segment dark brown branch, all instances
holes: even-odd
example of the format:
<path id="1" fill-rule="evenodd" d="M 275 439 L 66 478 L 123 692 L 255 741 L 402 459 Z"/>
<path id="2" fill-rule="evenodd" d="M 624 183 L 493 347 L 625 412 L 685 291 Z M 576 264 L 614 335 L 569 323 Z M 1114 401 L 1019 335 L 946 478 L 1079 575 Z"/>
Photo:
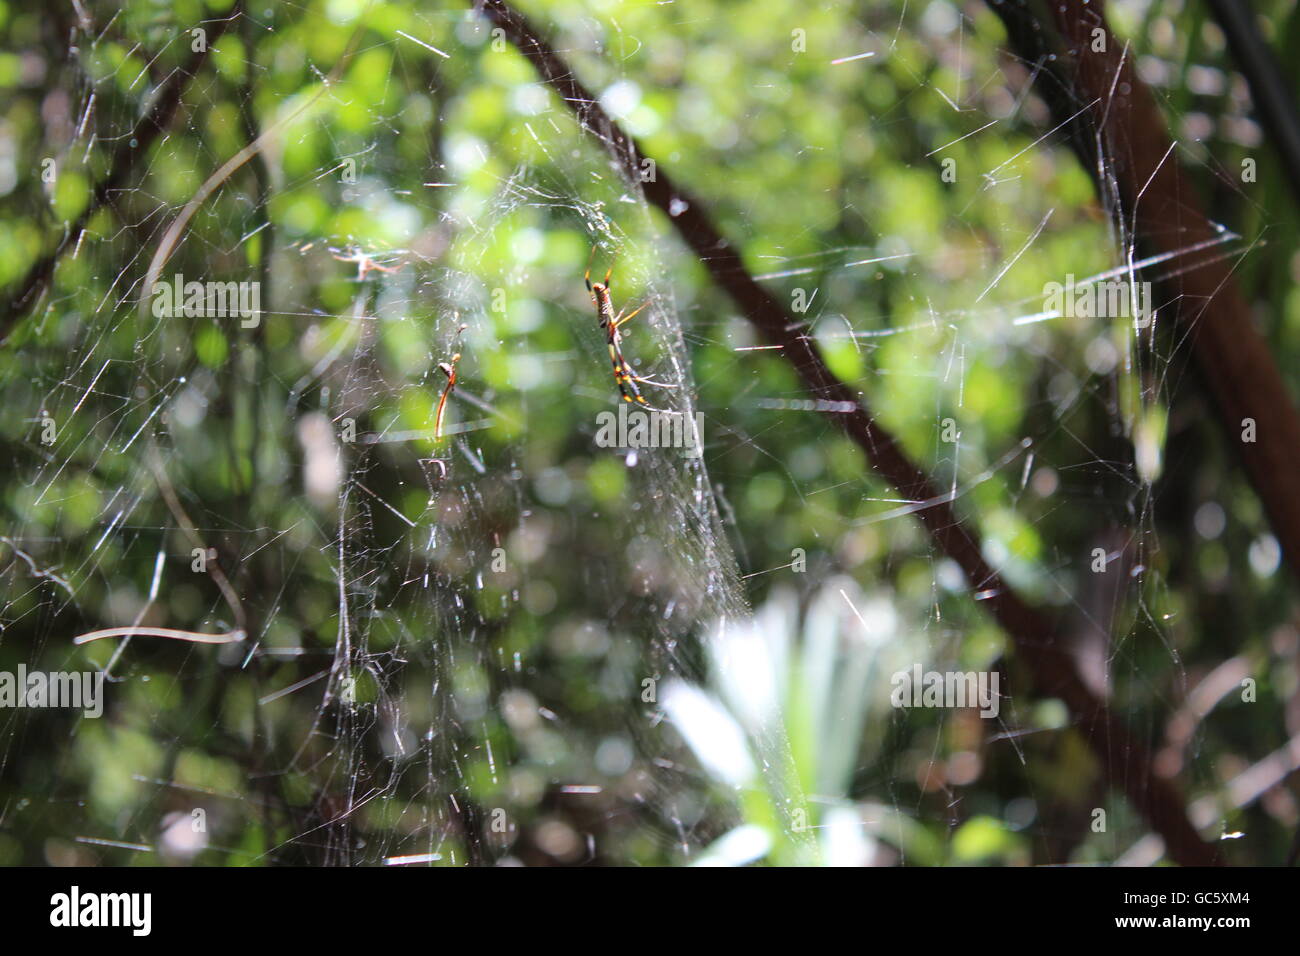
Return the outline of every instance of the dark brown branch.
<path id="1" fill-rule="evenodd" d="M 129 179 L 136 165 L 146 157 L 155 141 L 169 129 L 175 117 L 185 88 L 202 67 L 215 43 L 241 13 L 238 5 L 229 17 L 212 21 L 203 50 L 194 52 L 183 66 L 175 69 L 154 95 L 153 103 L 128 134 L 119 139 L 110 159 L 108 171 L 94 186 L 88 205 L 69 227 L 57 245 L 34 263 L 0 310 L 0 345 L 7 340 L 19 320 L 46 287 L 61 256 L 77 243 L 92 217 L 114 200 L 114 195 Z"/>
<path id="2" fill-rule="evenodd" d="M 1300 113 L 1285 74 L 1271 48 L 1259 30 L 1253 5 L 1235 0 L 1209 0 L 1209 5 L 1226 37 L 1236 65 L 1247 80 L 1256 112 L 1284 166 L 1284 177 L 1296 199 L 1300 199 Z"/>
<path id="3" fill-rule="evenodd" d="M 1064 123 L 1089 101 L 1097 105 L 1077 115 L 1067 126 L 1069 141 L 1095 182 L 1100 198 L 1120 228 L 1148 254 L 1173 253 L 1222 238 L 1212 221 L 1201 211 L 1195 189 L 1182 171 L 1155 99 L 1135 73 L 1133 52 L 1109 32 L 1102 1 L 1069 0 L 1045 5 L 1056 19 L 1059 36 L 1034 14 L 1027 0 L 986 0 L 1005 24 L 1017 54 L 1036 64 L 1056 53 L 1056 60 L 1041 69 L 1039 89 L 1052 112 L 1054 125 Z M 1162 299 L 1173 304 L 1160 315 L 1171 315 L 1181 335 L 1190 340 L 1194 360 L 1209 390 L 1229 445 L 1236 449 L 1293 573 L 1300 578 L 1300 474 L 1293 461 L 1300 446 L 1300 415 L 1233 275 L 1235 259 L 1209 255 L 1160 283 Z M 1094 52 L 1093 29 L 1105 30 L 1105 50 Z M 1244 420 L 1255 421 L 1254 441 L 1243 441 Z"/>
<path id="4" fill-rule="evenodd" d="M 1017 654 L 1027 663 L 1039 693 L 1064 700 L 1113 787 L 1123 791 L 1161 837 L 1171 858 L 1187 866 L 1218 863 L 1216 851 L 1202 840 L 1189 822 L 1183 798 L 1172 782 L 1155 776 L 1147 750 L 1132 737 L 1124 724 L 1080 681 L 1066 643 L 1042 614 L 1022 600 L 984 559 L 976 533 L 956 515 L 948 499 L 940 495 L 925 473 L 907 457 L 893 436 L 876 422 L 861 397 L 833 376 L 815 344 L 773 296 L 752 278 L 735 247 L 717 230 L 699 200 L 673 183 L 660 164 L 650 181 L 641 182 L 643 150 L 611 120 L 565 62 L 521 14 L 500 0 L 484 0 L 481 9 L 506 35 L 575 114 L 579 123 L 605 146 L 628 181 L 642 186 L 647 200 L 659 208 L 744 315 L 790 362 L 815 397 L 848 404 L 854 411 L 831 416 L 864 452 L 872 467 L 908 500 L 927 503 L 915 513 L 939 548 L 961 566 L 973 591 L 987 596 L 984 604 L 1015 643 Z"/>

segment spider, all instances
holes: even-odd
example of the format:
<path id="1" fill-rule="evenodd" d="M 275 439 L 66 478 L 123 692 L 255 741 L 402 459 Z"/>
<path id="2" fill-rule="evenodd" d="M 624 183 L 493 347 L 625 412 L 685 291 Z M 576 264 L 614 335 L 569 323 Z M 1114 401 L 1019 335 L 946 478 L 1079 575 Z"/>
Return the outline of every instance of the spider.
<path id="1" fill-rule="evenodd" d="M 437 407 L 435 427 L 435 441 L 440 441 L 443 437 L 443 425 L 447 401 L 457 383 L 456 366 L 461 357 L 460 352 L 456 352 L 451 355 L 450 362 L 439 363 L 438 369 L 443 372 L 447 379 Z M 457 330 L 456 335 L 457 341 L 468 326 L 461 324 Z"/>
<path id="2" fill-rule="evenodd" d="M 676 385 L 653 381 L 637 375 L 622 353 L 620 328 L 645 308 L 648 302 L 625 316 L 622 311 L 615 315 L 609 292 L 613 264 L 612 261 L 603 282 L 592 283 L 590 279 L 591 263 L 590 258 L 584 279 L 587 289 L 591 293 L 601 328 L 605 332 L 616 385 L 625 402 L 638 404 L 653 411 L 661 411 L 650 406 L 640 391 L 637 383 L 674 389 Z M 593 246 L 592 257 L 596 251 Z"/>

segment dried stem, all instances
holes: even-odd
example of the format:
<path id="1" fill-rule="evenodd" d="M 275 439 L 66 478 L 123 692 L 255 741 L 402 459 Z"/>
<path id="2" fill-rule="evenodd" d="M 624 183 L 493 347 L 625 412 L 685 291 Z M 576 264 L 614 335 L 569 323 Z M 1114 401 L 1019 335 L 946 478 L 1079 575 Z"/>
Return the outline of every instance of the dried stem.
<path id="1" fill-rule="evenodd" d="M 77 636 L 73 640 L 73 644 L 79 645 L 106 638 L 143 636 L 165 638 L 203 644 L 221 644 L 242 642 L 246 637 L 245 631 L 239 630 L 214 634 L 148 626 L 124 626 L 98 630 Z"/>

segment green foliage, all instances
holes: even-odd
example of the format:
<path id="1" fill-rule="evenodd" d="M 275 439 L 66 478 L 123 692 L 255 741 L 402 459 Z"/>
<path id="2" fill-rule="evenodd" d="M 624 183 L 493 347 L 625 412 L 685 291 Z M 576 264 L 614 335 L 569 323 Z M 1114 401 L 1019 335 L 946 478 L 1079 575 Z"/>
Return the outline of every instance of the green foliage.
<path id="1" fill-rule="evenodd" d="M 115 667 L 104 719 L 53 712 L 0 715 L 0 863 L 136 860 L 135 851 L 75 842 L 80 835 L 158 847 L 163 859 L 200 865 L 363 862 L 428 853 L 434 862 L 750 863 L 1006 864 L 1114 860 L 1146 834 L 1082 743 L 1060 701 L 1039 695 L 961 575 L 833 420 L 813 410 L 789 365 L 764 343 L 517 52 L 495 48 L 489 25 L 465 8 L 315 0 L 250 6 L 187 88 L 180 115 L 91 222 L 0 350 L 0 436 L 11 465 L 0 488 L 0 670 Z M 1124 262 L 1090 184 L 1007 54 L 998 22 L 979 2 L 798 6 L 766 0 L 681 4 L 528 3 L 528 13 L 662 170 L 696 194 L 778 301 L 811 300 L 803 320 L 837 373 L 955 502 L 1011 585 L 1058 617 L 1061 641 L 1102 630 L 1112 699 L 1129 724 L 1159 750 L 1171 716 L 1214 668 L 1239 657 L 1260 683 L 1256 704 L 1229 692 L 1177 755 L 1186 790 L 1204 797 L 1287 741 L 1282 709 L 1296 694 L 1294 587 L 1269 550 L 1268 524 L 1170 339 L 1142 352 L 1124 321 L 1040 316 L 1045 282 L 1099 274 Z M 0 4 L 0 283 L 11 291 L 89 205 L 114 147 L 228 4 L 84 3 L 97 30 L 80 34 L 73 9 Z M 1182 156 L 1214 217 L 1253 243 L 1238 272 L 1285 370 L 1300 350 L 1300 299 L 1292 287 L 1296 226 L 1283 173 L 1250 132 L 1223 42 L 1195 3 L 1110 4 L 1172 121 L 1210 127 Z M 653 304 L 627 327 L 623 348 L 643 373 L 676 374 L 705 416 L 705 461 L 696 467 L 667 452 L 629 459 L 593 443 L 596 413 L 617 407 L 605 344 L 581 278 L 594 244 L 594 278 L 612 263 L 615 308 Z M 220 167 L 261 135 L 260 152 L 213 186 L 161 275 L 264 283 L 260 326 L 225 318 L 153 318 L 142 282 L 167 226 Z M 888 707 L 889 674 L 916 661 L 937 669 L 1008 669 L 1004 723 Z M 71 646 L 74 634 L 133 622 L 214 634 L 240 623 L 214 576 L 189 570 L 196 538 L 215 550 L 248 618 L 249 643 L 222 647 L 138 639 Z M 1296 817 L 1281 789 L 1234 817 L 1240 862 L 1278 863 Z M 735 763 L 699 751 L 711 736 L 642 691 L 646 678 L 708 702 L 695 717 L 734 727 Z M 768 655 L 747 679 L 776 688 L 766 703 L 725 659 L 720 617 Z M 165 819 L 206 807 L 211 828 L 200 850 L 167 849 Z M 1106 590 L 1088 567 L 1094 547 L 1124 550 L 1140 571 Z M 451 352 L 462 353 L 446 441 L 432 433 Z M 1274 44 L 1300 31 L 1295 4 L 1273 2 Z M 1261 160 L 1258 185 L 1224 184 L 1247 156 Z M 1088 810 L 1110 809 L 1107 832 L 1089 830 Z"/>

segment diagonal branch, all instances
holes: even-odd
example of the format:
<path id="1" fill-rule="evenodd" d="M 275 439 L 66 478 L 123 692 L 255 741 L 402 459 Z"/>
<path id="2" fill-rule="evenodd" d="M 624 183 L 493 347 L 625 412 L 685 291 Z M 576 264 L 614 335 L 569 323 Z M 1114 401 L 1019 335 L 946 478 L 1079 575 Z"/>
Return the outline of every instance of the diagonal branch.
<path id="1" fill-rule="evenodd" d="M 155 92 L 152 104 L 139 119 L 129 134 L 120 139 L 110 159 L 108 172 L 94 186 L 87 206 L 69 227 L 57 245 L 34 263 L 12 293 L 0 308 L 0 345 L 7 340 L 19 320 L 48 284 L 62 255 L 76 245 L 92 217 L 112 201 L 113 194 L 125 185 L 136 165 L 145 158 L 154 142 L 170 128 L 187 85 L 202 67 L 215 43 L 241 13 L 237 7 L 229 17 L 213 21 L 203 49 L 193 53 L 184 65 L 174 70 Z"/>
<path id="2" fill-rule="evenodd" d="M 1259 30 L 1253 5 L 1233 0 L 1209 0 L 1209 4 L 1220 27 L 1224 32 L 1238 68 L 1246 78 L 1260 119 L 1285 166 L 1285 180 L 1300 200 L 1300 114 L 1292 91 L 1272 49 Z"/>
<path id="3" fill-rule="evenodd" d="M 1136 73 L 1132 52 L 1109 32 L 1102 0 L 1062 0 L 1050 4 L 1060 35 L 1055 37 L 1030 7 L 1030 0 L 986 0 L 1003 21 L 1013 48 L 1025 61 L 1043 63 L 1038 90 L 1048 104 L 1055 124 L 1067 123 L 1069 141 L 1118 226 L 1150 254 L 1172 253 L 1215 243 L 1222 235 L 1202 210 L 1195 190 L 1181 168 L 1157 102 Z M 1236 449 L 1293 573 L 1300 577 L 1300 475 L 1293 462 L 1300 444 L 1300 416 L 1266 342 L 1257 329 L 1247 301 L 1234 277 L 1235 260 L 1219 257 L 1202 261 L 1163 280 L 1161 298 L 1174 304 L 1169 310 L 1180 335 L 1189 339 L 1194 360 L 1210 392 L 1228 443 Z M 1252 440 L 1242 439 L 1247 419 L 1255 423 Z M 1103 30 L 1104 49 L 1097 50 L 1094 30 Z M 1097 105 L 1079 112 L 1080 102 Z"/>
<path id="4" fill-rule="evenodd" d="M 605 146 L 629 182 L 640 184 L 648 201 L 662 210 L 683 239 L 748 320 L 785 356 L 814 396 L 851 407 L 851 413 L 831 415 L 863 451 L 872 467 L 907 499 L 926 505 L 915 513 L 939 548 L 962 568 L 969 583 L 1013 641 L 1019 656 L 1027 663 L 1039 693 L 1064 700 L 1113 787 L 1122 790 L 1164 840 L 1169 856 L 1186 866 L 1218 863 L 1216 850 L 1202 841 L 1189 821 L 1181 792 L 1169 781 L 1154 774 L 1148 752 L 1109 709 L 1081 682 L 1066 643 L 1040 612 L 1024 602 L 985 560 L 976 533 L 957 516 L 948 497 L 941 495 L 925 473 L 909 459 L 892 435 L 873 419 L 860 395 L 838 380 L 825 363 L 815 343 L 800 332 L 801 325 L 748 272 L 736 248 L 719 232 L 697 198 L 675 185 L 659 164 L 654 180 L 641 182 L 643 151 L 607 115 L 564 60 L 520 13 L 501 0 L 482 0 L 482 10 L 528 60 L 575 115 L 579 123 Z"/>

